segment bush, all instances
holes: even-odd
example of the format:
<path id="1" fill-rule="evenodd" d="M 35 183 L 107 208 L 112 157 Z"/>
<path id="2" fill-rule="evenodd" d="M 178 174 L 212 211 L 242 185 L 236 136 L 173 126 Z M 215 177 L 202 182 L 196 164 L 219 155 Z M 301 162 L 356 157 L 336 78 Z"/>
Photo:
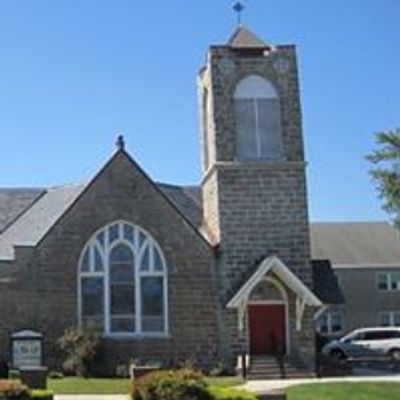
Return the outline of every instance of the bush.
<path id="1" fill-rule="evenodd" d="M 232 388 L 218 387 L 213 386 L 215 387 L 210 387 L 209 390 L 214 400 L 257 400 L 257 397 L 253 394 L 247 391 Z"/>
<path id="2" fill-rule="evenodd" d="M 48 400 L 52 400 L 54 395 L 53 392 L 54 391 L 46 390 L 32 390 L 30 394 L 30 398 L 33 399 Z"/>
<path id="3" fill-rule="evenodd" d="M 68 375 L 87 376 L 90 372 L 93 360 L 100 349 L 102 343 L 102 339 L 97 328 L 93 326 L 86 327 L 74 327 L 67 329 L 62 337 L 58 339 L 57 343 L 66 356 L 63 366 L 64 372 Z"/>
<path id="4" fill-rule="evenodd" d="M 213 400 L 213 397 L 209 391 L 207 384 L 204 379 L 202 374 L 188 369 L 173 371 L 162 371 L 150 373 L 140 378 L 134 383 L 132 397 L 135 400 Z"/>
<path id="5" fill-rule="evenodd" d="M 19 400 L 25 400 L 29 399 L 30 393 L 28 387 L 24 385 L 19 381 L 10 380 L 0 380 L 0 399 Z"/>

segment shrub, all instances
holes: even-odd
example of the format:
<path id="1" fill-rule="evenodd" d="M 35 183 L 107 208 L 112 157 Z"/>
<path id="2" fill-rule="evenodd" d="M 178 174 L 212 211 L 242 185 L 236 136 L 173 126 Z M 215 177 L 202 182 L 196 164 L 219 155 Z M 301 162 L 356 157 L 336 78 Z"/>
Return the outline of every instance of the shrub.
<path id="1" fill-rule="evenodd" d="M 27 386 L 23 385 L 20 381 L 10 380 L 0 380 L 0 399 L 19 400 L 24 400 L 29 399 L 29 390 Z"/>
<path id="2" fill-rule="evenodd" d="M 214 400 L 257 400 L 257 397 L 253 394 L 247 391 L 243 390 L 236 389 L 232 388 L 220 387 L 211 386 L 209 390 Z"/>
<path id="3" fill-rule="evenodd" d="M 69 375 L 86 376 L 90 373 L 93 360 L 100 349 L 102 343 L 102 339 L 97 328 L 93 326 L 89 326 L 85 327 L 74 327 L 67 329 L 62 337 L 58 339 L 57 343 L 66 356 L 63 366 L 64 372 Z"/>
<path id="4" fill-rule="evenodd" d="M 54 391 L 47 390 L 43 390 L 39 389 L 41 390 L 32 390 L 30 394 L 30 398 L 33 399 L 48 400 L 52 400 L 54 395 L 53 392 Z"/>
<path id="5" fill-rule="evenodd" d="M 135 400 L 214 400 L 204 379 L 202 374 L 188 369 L 173 371 L 162 371 L 150 373 L 135 381 L 133 388 L 132 398 Z"/>

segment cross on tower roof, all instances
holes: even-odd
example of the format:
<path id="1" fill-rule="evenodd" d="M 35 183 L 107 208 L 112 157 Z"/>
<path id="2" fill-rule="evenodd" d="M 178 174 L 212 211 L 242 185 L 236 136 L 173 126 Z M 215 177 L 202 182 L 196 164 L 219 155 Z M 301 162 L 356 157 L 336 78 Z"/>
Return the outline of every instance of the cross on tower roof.
<path id="1" fill-rule="evenodd" d="M 244 2 L 238 1 L 234 4 L 233 8 L 234 10 L 237 14 L 237 24 L 240 25 L 241 25 L 242 15 L 243 10 L 244 12 L 245 7 L 243 3 Z"/>

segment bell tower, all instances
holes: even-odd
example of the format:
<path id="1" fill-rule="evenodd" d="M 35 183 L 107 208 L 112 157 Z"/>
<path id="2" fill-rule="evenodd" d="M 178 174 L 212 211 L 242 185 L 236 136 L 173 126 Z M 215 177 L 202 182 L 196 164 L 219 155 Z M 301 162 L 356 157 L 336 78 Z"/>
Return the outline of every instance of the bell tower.
<path id="1" fill-rule="evenodd" d="M 200 71 L 198 77 L 198 87 L 201 112 L 201 134 L 203 154 L 202 171 L 203 221 L 219 250 L 218 266 L 221 279 L 221 300 L 226 303 L 252 268 L 264 258 L 273 255 L 278 256 L 301 281 L 311 288 L 311 279 L 309 229 L 300 99 L 295 47 L 291 45 L 274 45 L 266 43 L 244 27 L 239 26 L 226 45 L 212 45 L 208 51 L 206 64 Z M 226 317 L 226 328 L 231 339 L 231 351 L 240 350 L 239 339 L 231 326 L 233 322 Z"/>

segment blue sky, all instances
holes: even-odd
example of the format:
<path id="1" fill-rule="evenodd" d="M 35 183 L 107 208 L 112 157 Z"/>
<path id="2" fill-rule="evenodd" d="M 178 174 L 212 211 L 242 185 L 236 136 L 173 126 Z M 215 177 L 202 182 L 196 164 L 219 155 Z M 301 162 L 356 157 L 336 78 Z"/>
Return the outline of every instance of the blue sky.
<path id="1" fill-rule="evenodd" d="M 155 180 L 183 184 L 197 183 L 200 179 L 200 154 L 195 77 L 205 58 L 205 51 L 210 43 L 224 43 L 236 27 L 230 0 L 148 0 L 144 1 L 132 0 L 0 0 L 0 186 L 45 186 L 84 181 L 91 178 L 113 152 L 116 132 L 124 132 L 129 152 Z M 296 43 L 298 49 L 308 176 L 310 216 L 314 220 L 362 220 L 385 219 L 368 175 L 369 164 L 363 158 L 373 147 L 373 132 L 400 126 L 400 0 L 250 0 L 244 15 L 245 24 L 262 38 L 273 43 Z"/>

